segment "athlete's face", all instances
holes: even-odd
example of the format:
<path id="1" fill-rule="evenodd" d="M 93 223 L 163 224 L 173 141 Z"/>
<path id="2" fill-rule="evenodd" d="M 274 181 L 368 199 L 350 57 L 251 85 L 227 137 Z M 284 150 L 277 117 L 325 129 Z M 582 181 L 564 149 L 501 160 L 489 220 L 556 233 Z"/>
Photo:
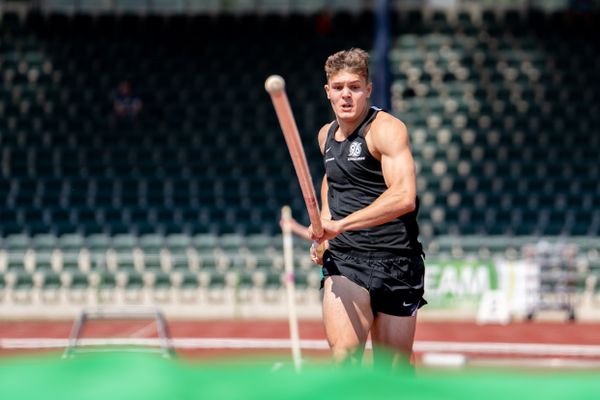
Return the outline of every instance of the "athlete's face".
<path id="1" fill-rule="evenodd" d="M 371 94 L 372 86 L 363 76 L 350 72 L 346 70 L 342 70 L 330 78 L 325 86 L 326 94 L 331 103 L 334 112 L 338 120 L 349 122 L 353 122 L 362 116 L 365 109 L 368 108 L 368 100 Z"/>

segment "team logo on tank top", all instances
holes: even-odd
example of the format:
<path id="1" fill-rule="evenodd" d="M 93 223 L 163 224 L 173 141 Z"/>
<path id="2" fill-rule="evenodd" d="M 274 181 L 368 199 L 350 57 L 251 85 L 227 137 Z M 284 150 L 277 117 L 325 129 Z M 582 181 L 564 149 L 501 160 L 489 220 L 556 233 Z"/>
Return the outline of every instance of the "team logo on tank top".
<path id="1" fill-rule="evenodd" d="M 365 157 L 364 156 L 360 156 L 362 152 L 362 143 L 360 142 L 354 141 L 350 146 L 348 154 L 348 161 L 360 161 L 365 159 Z"/>

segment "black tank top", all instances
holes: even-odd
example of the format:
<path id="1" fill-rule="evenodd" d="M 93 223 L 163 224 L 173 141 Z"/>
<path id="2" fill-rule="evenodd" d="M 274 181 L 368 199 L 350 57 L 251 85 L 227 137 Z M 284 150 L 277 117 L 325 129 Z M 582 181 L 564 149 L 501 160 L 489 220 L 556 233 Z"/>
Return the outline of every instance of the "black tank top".
<path id="1" fill-rule="evenodd" d="M 332 219 L 339 220 L 360 209 L 367 207 L 387 189 L 380 162 L 369 152 L 364 135 L 365 130 L 381 110 L 375 107 L 371 107 L 364 121 L 342 143 L 335 140 L 335 133 L 339 125 L 335 120 L 329 128 L 325 144 L 324 161 L 328 184 L 328 201 Z M 379 226 L 342 233 L 329 242 L 331 250 L 354 253 L 359 255 L 381 257 L 390 257 L 398 255 L 422 255 L 422 247 L 418 240 L 419 229 L 416 219 L 419 206 L 418 197 L 416 210 Z"/>

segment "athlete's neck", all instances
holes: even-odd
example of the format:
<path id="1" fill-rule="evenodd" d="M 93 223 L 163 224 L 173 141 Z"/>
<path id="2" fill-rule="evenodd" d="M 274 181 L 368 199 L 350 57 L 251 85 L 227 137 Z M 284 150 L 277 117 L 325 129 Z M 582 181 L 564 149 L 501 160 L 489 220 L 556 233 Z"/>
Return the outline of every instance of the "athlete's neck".
<path id="1" fill-rule="evenodd" d="M 358 126 L 363 122 L 371 107 L 367 106 L 355 120 L 349 121 L 342 120 L 338 119 L 337 120 L 339 126 L 338 131 L 341 137 L 346 138 L 353 133 Z"/>

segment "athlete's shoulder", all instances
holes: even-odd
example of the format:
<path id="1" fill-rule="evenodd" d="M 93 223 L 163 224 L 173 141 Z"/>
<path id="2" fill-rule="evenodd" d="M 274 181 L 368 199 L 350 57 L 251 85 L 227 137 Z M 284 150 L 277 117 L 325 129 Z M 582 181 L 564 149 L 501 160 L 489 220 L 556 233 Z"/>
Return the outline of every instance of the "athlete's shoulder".
<path id="1" fill-rule="evenodd" d="M 406 125 L 401 120 L 390 113 L 380 109 L 373 121 L 373 125 L 378 126 L 382 126 L 386 128 L 391 127 L 395 127 L 399 128 L 406 129 Z"/>
<path id="2" fill-rule="evenodd" d="M 325 124 L 320 128 L 318 135 L 318 141 L 320 149 L 323 154 L 324 151 L 325 143 L 327 138 L 327 134 L 333 123 L 334 122 L 330 122 Z"/>
<path id="3" fill-rule="evenodd" d="M 331 127 L 334 121 L 326 123 L 320 128 L 319 132 L 319 135 L 327 133 Z"/>
<path id="4" fill-rule="evenodd" d="M 370 131 L 374 136 L 379 137 L 387 137 L 390 135 L 398 135 L 402 137 L 407 136 L 407 128 L 403 121 L 389 113 L 381 110 L 377 114 L 371 125 Z"/>

